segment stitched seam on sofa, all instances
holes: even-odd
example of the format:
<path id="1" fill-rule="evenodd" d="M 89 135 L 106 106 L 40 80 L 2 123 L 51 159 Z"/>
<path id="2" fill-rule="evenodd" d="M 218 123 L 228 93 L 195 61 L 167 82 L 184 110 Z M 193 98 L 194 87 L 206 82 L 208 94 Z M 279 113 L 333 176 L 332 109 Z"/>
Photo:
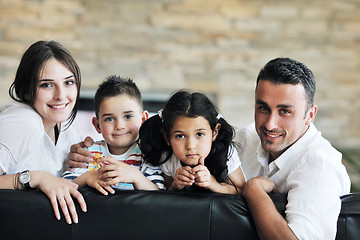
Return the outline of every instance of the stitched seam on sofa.
<path id="1" fill-rule="evenodd" d="M 212 225 L 213 219 L 213 212 L 214 198 L 212 195 L 209 201 L 209 220 L 208 227 L 209 225 L 208 230 L 208 239 L 210 240 L 211 238 Z"/>

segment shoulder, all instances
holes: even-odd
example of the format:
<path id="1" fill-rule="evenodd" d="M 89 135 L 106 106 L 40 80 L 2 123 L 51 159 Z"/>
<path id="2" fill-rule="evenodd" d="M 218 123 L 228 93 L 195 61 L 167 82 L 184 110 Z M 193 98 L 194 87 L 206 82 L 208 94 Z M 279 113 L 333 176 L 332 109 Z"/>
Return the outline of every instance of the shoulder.
<path id="1" fill-rule="evenodd" d="M 38 124 L 38 125 L 42 123 L 42 119 L 40 115 L 32 108 L 26 104 L 14 102 L 9 105 L 0 111 L 0 121 L 3 123 L 10 124 L 14 124 L 21 123 L 27 125 L 32 124 L 30 125 Z"/>
<path id="2" fill-rule="evenodd" d="M 228 168 L 228 172 L 229 174 L 236 170 L 239 167 L 241 167 L 241 163 L 239 158 L 238 153 L 235 147 L 233 146 L 229 146 L 229 150 L 230 156 L 227 163 Z"/>
<path id="3" fill-rule="evenodd" d="M 350 183 L 349 176 L 342 162 L 342 155 L 336 148 L 331 145 L 329 141 L 322 137 L 320 132 L 314 127 L 312 130 L 311 138 L 302 144 L 306 147 L 301 150 L 300 160 L 295 163 L 294 171 L 289 176 L 289 180 L 295 178 L 302 179 L 310 185 L 304 186 L 309 190 L 313 188 L 316 191 L 320 191 L 322 192 L 327 191 L 331 192 L 335 191 L 340 195 L 347 193 L 350 189 Z"/>
<path id="4" fill-rule="evenodd" d="M 168 173 L 175 172 L 179 167 L 180 169 L 181 165 L 180 160 L 176 158 L 174 154 L 172 154 L 172 156 L 164 163 L 160 165 L 161 168 L 164 173 L 168 175 L 173 175 Z"/>
<path id="5" fill-rule="evenodd" d="M 242 162 L 247 154 L 248 153 L 253 153 L 255 154 L 260 144 L 260 139 L 256 131 L 255 127 L 255 123 L 250 124 L 244 128 L 236 130 L 236 134 L 234 140 L 234 145 L 239 155 Z"/>
<path id="6" fill-rule="evenodd" d="M 1 111 L 0 116 L 0 133 L 12 132 L 10 133 L 15 136 L 34 135 L 39 136 L 44 129 L 41 116 L 33 109 L 29 106 L 25 104 L 21 103 L 14 102 Z"/>

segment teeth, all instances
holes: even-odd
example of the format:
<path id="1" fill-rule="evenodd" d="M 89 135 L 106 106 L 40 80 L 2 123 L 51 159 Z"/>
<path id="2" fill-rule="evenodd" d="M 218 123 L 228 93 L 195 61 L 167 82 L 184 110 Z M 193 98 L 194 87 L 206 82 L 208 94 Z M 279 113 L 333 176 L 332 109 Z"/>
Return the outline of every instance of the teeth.
<path id="1" fill-rule="evenodd" d="M 51 107 L 56 109 L 63 108 L 67 105 L 65 104 L 62 105 L 52 106 Z"/>
<path id="2" fill-rule="evenodd" d="M 267 136 L 275 138 L 275 137 L 279 137 L 281 135 L 273 134 L 266 133 Z"/>

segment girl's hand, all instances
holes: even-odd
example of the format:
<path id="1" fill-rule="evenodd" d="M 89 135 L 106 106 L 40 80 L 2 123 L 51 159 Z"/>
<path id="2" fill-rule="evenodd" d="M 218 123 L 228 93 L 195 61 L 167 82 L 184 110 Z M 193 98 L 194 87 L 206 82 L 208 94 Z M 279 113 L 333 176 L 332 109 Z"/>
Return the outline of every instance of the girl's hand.
<path id="1" fill-rule="evenodd" d="M 184 166 L 184 167 L 177 169 L 175 174 L 174 179 L 171 185 L 172 185 L 172 188 L 180 190 L 184 188 L 186 186 L 191 186 L 195 181 L 195 176 L 194 176 L 192 168 L 189 166 Z"/>
<path id="2" fill-rule="evenodd" d="M 56 217 L 60 221 L 60 214 L 58 206 L 60 207 L 68 224 L 72 224 L 72 220 L 76 223 L 78 223 L 78 217 L 74 203 L 72 197 L 76 198 L 80 205 L 81 209 L 85 212 L 87 211 L 86 204 L 82 195 L 77 189 L 78 185 L 68 180 L 58 177 L 46 172 L 38 171 L 31 171 L 30 173 L 32 178 L 30 184 L 33 187 L 38 187 L 41 191 L 45 193 L 50 200 Z"/>
<path id="3" fill-rule="evenodd" d="M 106 184 L 104 180 L 102 180 L 99 172 L 97 171 L 89 171 L 83 174 L 87 185 L 93 188 L 94 188 L 104 195 L 108 195 L 108 191 L 109 192 L 112 194 L 116 193 L 115 192 L 115 190 L 110 186 Z"/>
<path id="4" fill-rule="evenodd" d="M 191 170 L 193 171 L 195 178 L 195 184 L 199 186 L 199 187 L 208 188 L 211 186 L 212 182 L 212 178 L 213 178 L 206 166 L 204 164 L 204 158 L 202 157 L 200 157 L 199 161 L 199 165 L 198 165 Z"/>

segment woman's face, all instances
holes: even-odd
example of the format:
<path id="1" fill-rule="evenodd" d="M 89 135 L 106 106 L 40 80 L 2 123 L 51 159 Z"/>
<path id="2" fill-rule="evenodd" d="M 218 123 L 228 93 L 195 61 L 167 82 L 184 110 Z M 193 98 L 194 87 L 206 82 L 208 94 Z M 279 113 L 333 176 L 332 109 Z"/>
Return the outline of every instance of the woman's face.
<path id="1" fill-rule="evenodd" d="M 48 132 L 58 123 L 66 121 L 70 115 L 76 102 L 78 92 L 75 78 L 73 73 L 60 62 L 53 58 L 44 63 L 43 69 L 40 71 L 38 84 L 37 87 L 37 91 L 34 103 L 34 109 L 41 115 L 45 130 Z"/>

